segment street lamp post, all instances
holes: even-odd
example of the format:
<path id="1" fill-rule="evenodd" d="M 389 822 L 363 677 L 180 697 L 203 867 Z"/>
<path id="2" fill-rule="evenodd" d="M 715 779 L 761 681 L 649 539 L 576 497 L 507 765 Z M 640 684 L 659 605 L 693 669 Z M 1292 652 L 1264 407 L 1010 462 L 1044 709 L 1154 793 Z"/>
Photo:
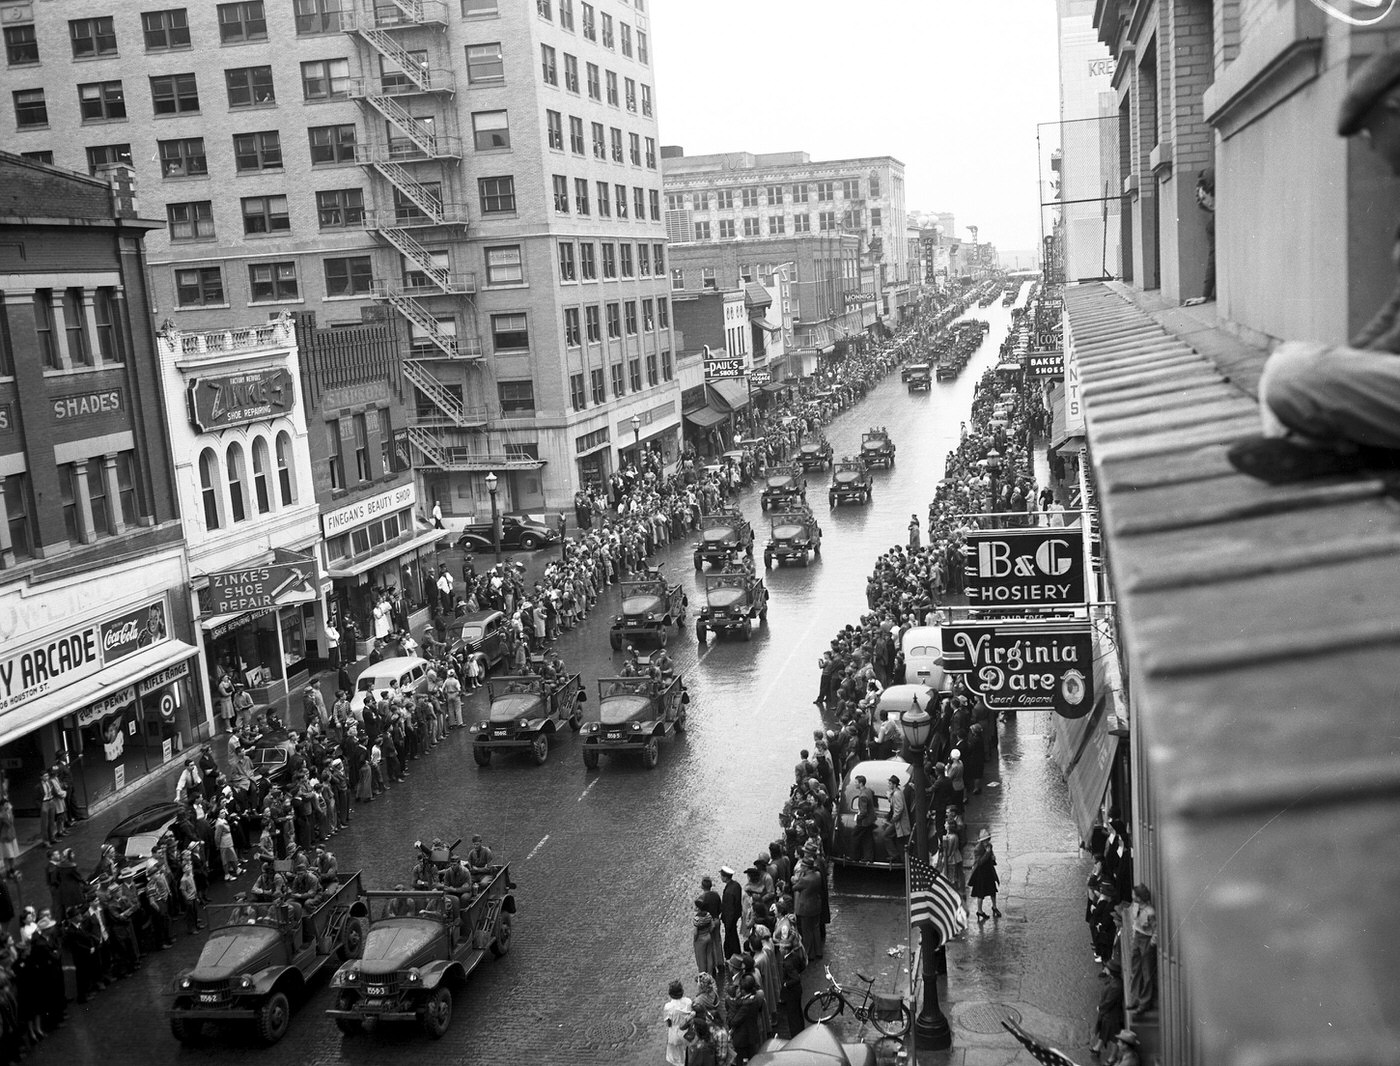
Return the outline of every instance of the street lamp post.
<path id="1" fill-rule="evenodd" d="M 492 521 L 492 534 L 495 562 L 498 566 L 501 562 L 501 535 L 497 504 L 498 476 L 493 472 L 489 472 L 485 479 L 491 503 Z"/>
<path id="2" fill-rule="evenodd" d="M 913 1027 L 918 1049 L 941 1050 L 951 1048 L 952 1036 L 949 1023 L 941 1008 L 938 989 L 938 953 L 942 947 L 932 926 L 924 923 L 920 928 L 922 964 L 922 1001 Z M 915 853 L 922 862 L 929 862 L 929 821 L 927 784 L 924 763 L 925 751 L 933 730 L 933 720 L 928 711 L 920 709 L 916 698 L 900 718 L 900 725 L 910 756 L 915 797 Z"/>
<path id="3" fill-rule="evenodd" d="M 642 422 L 639 416 L 634 414 L 630 420 L 634 435 L 634 443 L 635 461 L 640 472 L 642 464 L 640 446 L 640 430 Z"/>

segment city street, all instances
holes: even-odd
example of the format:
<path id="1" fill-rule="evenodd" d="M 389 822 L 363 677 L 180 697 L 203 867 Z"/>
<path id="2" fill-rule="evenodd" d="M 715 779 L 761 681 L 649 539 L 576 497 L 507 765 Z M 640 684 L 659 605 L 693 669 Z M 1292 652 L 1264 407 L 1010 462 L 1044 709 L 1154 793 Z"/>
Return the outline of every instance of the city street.
<path id="1" fill-rule="evenodd" d="M 584 769 L 576 736 L 564 733 L 541 768 L 522 756 L 498 756 L 484 771 L 473 764 L 466 732 L 453 733 L 431 756 L 411 764 L 409 782 L 355 811 L 353 826 L 332 841 L 342 872 L 363 869 L 367 887 L 388 888 L 408 878 L 415 837 L 453 839 L 481 831 L 498 857 L 511 861 L 520 908 L 510 954 L 482 965 L 459 995 L 451 1030 L 439 1044 L 398 1026 L 343 1039 L 323 1013 L 331 998 L 323 983 L 298 1010 L 287 1037 L 273 1049 L 258 1051 L 251 1035 L 226 1035 L 198 1050 L 182 1050 L 167 1031 L 163 992 L 176 972 L 190 964 L 202 937 L 181 937 L 177 947 L 150 958 L 140 972 L 70 1013 L 70 1023 L 35 1050 L 32 1063 L 135 1061 L 155 1052 L 174 1061 L 295 1063 L 412 1061 L 648 1064 L 660 1061 L 659 1011 L 669 979 L 681 977 L 693 991 L 690 907 L 700 876 L 726 863 L 741 868 L 774 837 L 793 762 L 822 720 L 813 704 L 819 655 L 835 629 L 863 613 L 865 580 L 879 552 L 904 539 L 911 512 L 922 517 L 983 369 L 995 361 L 1011 312 L 998 304 L 968 314 L 991 320 L 989 337 L 959 380 L 910 396 L 895 373 L 826 429 L 838 457 L 857 449 L 863 428 L 886 425 L 899 448 L 895 469 L 876 473 L 873 505 L 826 510 L 824 473 L 810 474 L 808 496 L 823 525 L 823 558 L 809 567 L 768 572 L 772 597 L 768 622 L 750 643 L 719 639 L 697 649 L 692 621 L 703 594 L 690 560 L 690 540 L 670 546 L 658 560 L 691 596 L 687 623 L 669 647 L 692 692 L 687 732 L 664 741 L 657 769 L 606 757 L 597 772 Z M 1009 903 L 999 932 L 987 927 L 988 951 L 1007 954 L 997 971 L 1005 978 L 1014 958 L 1035 956 L 1043 968 L 1059 960 L 1043 956 L 1083 928 L 1039 929 L 1037 907 L 1049 923 L 1063 924 L 1064 898 L 1082 899 L 1082 880 L 1064 807 L 1063 786 L 1043 758 L 1044 715 L 1025 715 L 1007 746 L 1007 787 L 974 801 L 968 825 L 1012 823 L 1013 840 L 997 828 Z M 890 983 L 907 960 L 885 955 L 902 941 L 901 881 L 885 882 L 836 874 L 830 964 L 839 976 L 882 959 Z M 558 642 L 566 663 L 582 673 L 590 695 L 585 718 L 596 709 L 596 678 L 613 674 L 620 659 L 608 650 L 607 627 L 618 596 L 612 591 L 587 623 Z M 979 973 L 972 946 L 950 952 L 955 999 L 975 984 L 978 999 L 1025 999 L 1025 990 Z M 1084 988 L 1076 968 L 1062 983 L 1062 1001 L 1042 1008 L 1065 1017 L 1083 1009 Z M 755 526 L 759 563 L 769 524 L 752 490 L 740 502 Z M 1024 907 L 1015 906 L 1019 885 L 1029 885 Z M 820 966 L 811 967 L 808 985 L 820 983 Z M 1046 1022 L 1047 1036 L 1071 1038 Z"/>

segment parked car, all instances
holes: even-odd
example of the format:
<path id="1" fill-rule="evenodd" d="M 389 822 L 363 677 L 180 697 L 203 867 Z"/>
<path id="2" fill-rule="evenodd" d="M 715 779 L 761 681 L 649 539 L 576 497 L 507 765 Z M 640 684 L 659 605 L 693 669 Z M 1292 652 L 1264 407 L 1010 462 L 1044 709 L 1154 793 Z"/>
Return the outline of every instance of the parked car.
<path id="1" fill-rule="evenodd" d="M 121 876 L 143 879 L 146 867 L 151 863 L 150 854 L 163 835 L 173 826 L 183 809 L 181 804 L 173 801 L 153 804 L 119 822 L 107 835 L 104 842 L 113 846 Z"/>
<path id="2" fill-rule="evenodd" d="M 521 517 L 513 514 L 501 515 L 501 549 L 506 550 L 531 550 L 557 543 L 559 539 L 557 527 L 547 522 L 533 522 L 532 517 L 549 518 L 545 515 Z M 456 542 L 456 547 L 463 551 L 489 552 L 495 550 L 490 519 L 483 522 L 470 523 L 464 526 Z"/>
<path id="3" fill-rule="evenodd" d="M 484 610 L 465 614 L 451 623 L 451 627 L 457 635 L 452 645 L 452 655 L 482 655 L 487 671 L 506 656 L 506 619 L 502 612 L 495 610 Z"/>
<path id="4" fill-rule="evenodd" d="M 939 626 L 915 626 L 906 631 L 901 639 L 901 651 L 904 662 L 904 679 L 906 683 L 928 686 L 937 691 L 948 691 L 951 687 L 951 678 L 944 672 L 941 630 Z"/>
<path id="5" fill-rule="evenodd" d="M 576 672 L 556 683 L 539 676 L 503 676 L 488 681 L 489 710 L 487 719 L 472 724 L 469 731 L 474 734 L 473 755 L 478 766 L 489 766 L 493 751 L 529 749 L 536 764 L 541 766 L 547 761 L 550 739 L 566 726 L 576 732 L 581 728 L 580 705 L 587 697 Z"/>
<path id="6" fill-rule="evenodd" d="M 415 656 L 403 656 L 385 659 L 369 666 L 357 677 L 351 701 L 352 710 L 362 710 L 366 700 L 372 692 L 377 699 L 379 693 L 390 690 L 392 682 L 396 682 L 400 691 L 416 693 L 426 688 L 427 681 L 426 676 L 429 665 L 426 659 Z"/>
<path id="7" fill-rule="evenodd" d="M 584 723 L 582 757 L 586 769 L 597 769 L 600 754 L 639 754 L 646 768 L 654 768 L 659 759 L 659 740 L 673 732 L 684 732 L 686 724 L 686 702 L 680 678 L 658 683 L 647 676 L 598 679 L 599 719 Z"/>
<path id="8" fill-rule="evenodd" d="M 763 581 L 744 569 L 707 574 L 704 579 L 706 603 L 700 612 L 696 625 L 697 640 L 703 644 L 711 631 L 717 635 L 737 630 L 745 641 L 751 640 L 755 623 L 761 625 L 766 622 L 768 611 L 768 592 Z"/>
<path id="9" fill-rule="evenodd" d="M 901 758 L 868 760 L 855 764 L 843 778 L 840 788 L 840 809 L 833 835 L 832 859 L 839 864 L 881 869 L 900 869 L 903 861 L 891 862 L 879 834 L 879 822 L 888 819 L 890 809 L 887 794 L 889 776 L 898 776 L 902 786 L 910 781 L 913 769 Z M 874 858 L 866 859 L 859 855 L 855 835 L 857 776 L 864 776 L 868 787 L 874 792 L 876 801 L 877 830 L 874 845 Z"/>

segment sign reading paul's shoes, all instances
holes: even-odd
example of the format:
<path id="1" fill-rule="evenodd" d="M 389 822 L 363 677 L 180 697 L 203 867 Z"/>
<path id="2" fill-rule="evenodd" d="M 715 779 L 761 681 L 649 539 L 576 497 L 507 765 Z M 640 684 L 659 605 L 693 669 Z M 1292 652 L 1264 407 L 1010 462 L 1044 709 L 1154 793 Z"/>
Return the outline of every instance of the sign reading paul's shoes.
<path id="1" fill-rule="evenodd" d="M 970 606 L 982 608 L 1005 605 L 1014 607 L 1083 605 L 1086 601 L 1082 533 L 1079 529 L 1035 527 L 1003 530 L 979 530 L 968 532 L 965 548 L 966 593 Z"/>
<path id="2" fill-rule="evenodd" d="M 1051 710 L 1067 718 L 1078 718 L 1088 713 L 1094 702 L 1093 644 L 1088 620 L 1082 622 L 1014 624 L 994 623 L 945 624 L 942 628 L 943 666 L 946 672 L 962 674 L 968 687 L 983 698 L 991 709 L 1016 711 Z"/>

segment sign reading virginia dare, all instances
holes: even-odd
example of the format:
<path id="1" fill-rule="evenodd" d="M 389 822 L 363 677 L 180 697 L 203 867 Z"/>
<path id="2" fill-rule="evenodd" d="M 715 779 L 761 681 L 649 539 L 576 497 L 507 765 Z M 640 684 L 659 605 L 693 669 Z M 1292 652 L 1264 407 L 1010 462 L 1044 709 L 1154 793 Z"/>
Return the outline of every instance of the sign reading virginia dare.
<path id="1" fill-rule="evenodd" d="M 1078 718 L 1088 713 L 1094 703 L 1093 644 L 1088 621 L 1056 624 L 1035 623 L 1023 624 L 969 623 L 942 626 L 943 666 L 946 672 L 962 674 L 968 687 L 982 697 L 992 710 L 1050 710 L 1067 718 Z"/>
<path id="2" fill-rule="evenodd" d="M 295 390 L 290 371 L 284 367 L 275 367 L 219 376 L 192 379 L 188 386 L 187 403 L 190 422 L 199 433 L 273 418 L 290 413 L 295 408 Z"/>

